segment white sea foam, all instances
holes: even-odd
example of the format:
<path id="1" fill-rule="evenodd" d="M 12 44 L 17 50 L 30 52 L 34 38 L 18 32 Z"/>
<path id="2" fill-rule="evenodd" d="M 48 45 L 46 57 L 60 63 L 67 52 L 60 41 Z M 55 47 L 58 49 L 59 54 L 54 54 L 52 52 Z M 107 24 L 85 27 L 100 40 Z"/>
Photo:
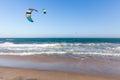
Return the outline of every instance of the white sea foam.
<path id="1" fill-rule="evenodd" d="M 4 42 L 6 43 L 1 43 L 0 46 L 3 47 L 52 47 L 60 45 L 58 44 L 45 44 L 47 43 L 43 44 L 16 44 L 9 42 Z"/>
<path id="2" fill-rule="evenodd" d="M 24 52 L 22 53 L 0 53 L 0 55 L 30 55 L 43 54 L 49 55 L 56 54 L 66 54 L 66 52 Z"/>
<path id="3" fill-rule="evenodd" d="M 64 53 L 65 54 L 69 55 L 69 53 L 65 52 L 24 52 L 22 53 L 0 53 L 0 55 L 22 55 L 20 56 L 29 55 L 37 55 L 35 54 L 39 55 L 37 54 L 42 55 L 40 54 L 49 55 L 57 55 L 55 54 L 59 55 L 63 55 L 64 57 Z M 70 54 L 72 57 L 72 54 L 74 58 L 74 55 L 80 55 L 93 56 L 109 56 L 120 57 L 120 54 L 118 53 L 74 53 Z"/>
<path id="4" fill-rule="evenodd" d="M 114 50 L 120 50 L 120 47 L 115 47 L 117 48 L 111 48 Z"/>
<path id="5" fill-rule="evenodd" d="M 87 53 L 73 53 L 75 54 L 88 55 L 95 56 L 93 55 L 102 56 L 120 56 L 120 53 L 97 53 L 93 52 L 89 52 Z"/>
<path id="6" fill-rule="evenodd" d="M 28 44 L 30 43 L 17 44 L 10 42 L 6 42 L 4 43 L 0 43 L 0 55 L 32 55 L 39 54 L 54 55 L 54 54 L 61 55 L 61 54 L 66 56 L 67 53 L 68 57 L 70 55 L 86 55 L 95 56 L 93 55 L 98 56 L 120 56 L 120 44 L 104 43 L 38 43 Z"/>
<path id="7" fill-rule="evenodd" d="M 108 43 L 40 43 L 34 44 L 36 43 L 30 44 L 15 44 L 11 42 L 7 42 L 3 43 L 0 43 L 0 46 L 33 46 L 46 47 L 50 47 L 63 46 L 102 46 L 110 44 Z"/>

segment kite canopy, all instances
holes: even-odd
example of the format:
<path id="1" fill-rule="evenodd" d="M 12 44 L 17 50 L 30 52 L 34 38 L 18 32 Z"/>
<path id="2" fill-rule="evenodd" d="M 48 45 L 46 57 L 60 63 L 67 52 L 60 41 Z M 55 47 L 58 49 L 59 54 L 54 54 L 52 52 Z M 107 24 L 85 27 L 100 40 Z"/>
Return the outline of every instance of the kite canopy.
<path id="1" fill-rule="evenodd" d="M 43 12 L 45 15 L 46 13 L 46 9 L 44 7 Z"/>
<path id="2" fill-rule="evenodd" d="M 29 8 L 26 13 L 26 17 L 30 22 L 34 22 L 33 21 L 31 17 L 31 15 L 33 11 L 38 12 L 37 10 L 33 8 Z"/>

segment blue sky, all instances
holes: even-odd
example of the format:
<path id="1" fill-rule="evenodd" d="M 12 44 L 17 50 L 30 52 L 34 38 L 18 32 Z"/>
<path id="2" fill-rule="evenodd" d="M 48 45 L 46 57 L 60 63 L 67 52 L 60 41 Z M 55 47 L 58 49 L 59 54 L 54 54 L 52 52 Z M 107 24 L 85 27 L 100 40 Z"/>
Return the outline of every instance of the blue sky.
<path id="1" fill-rule="evenodd" d="M 24 38 L 31 37 L 35 38 L 40 37 L 106 37 L 104 38 L 113 37 L 120 37 L 120 0 L 0 0 L 0 25 L 0 37 L 26 37 Z M 34 23 L 30 23 L 26 18 L 25 16 L 26 10 L 29 8 L 34 8 L 38 10 L 39 11 L 38 13 L 34 12 L 33 11 L 32 17 L 34 21 Z M 46 15 L 42 14 L 42 9 L 46 7 L 47 13 Z"/>

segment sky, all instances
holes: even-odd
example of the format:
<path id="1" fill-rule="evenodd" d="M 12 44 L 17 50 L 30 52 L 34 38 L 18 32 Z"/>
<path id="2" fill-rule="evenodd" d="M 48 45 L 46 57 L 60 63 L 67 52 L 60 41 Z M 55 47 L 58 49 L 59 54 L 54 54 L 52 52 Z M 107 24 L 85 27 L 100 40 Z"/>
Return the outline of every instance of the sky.
<path id="1" fill-rule="evenodd" d="M 120 38 L 120 0 L 0 0 L 0 38 L 42 38 L 61 37 L 66 38 L 70 37 L 83 38 Z M 32 23 L 30 22 L 26 19 L 25 14 L 28 8 L 34 8 L 38 10 L 40 12 L 33 12 L 32 15 L 32 19 L 35 21 Z M 47 12 L 47 13 L 45 16 L 42 12 L 43 7 L 44 8 L 46 8 Z"/>

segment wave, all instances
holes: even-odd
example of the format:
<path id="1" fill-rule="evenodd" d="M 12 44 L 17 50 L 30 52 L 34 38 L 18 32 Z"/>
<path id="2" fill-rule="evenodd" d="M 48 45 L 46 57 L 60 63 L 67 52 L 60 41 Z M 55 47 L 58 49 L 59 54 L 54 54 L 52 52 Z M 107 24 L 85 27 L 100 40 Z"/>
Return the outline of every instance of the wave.
<path id="1" fill-rule="evenodd" d="M 73 51 L 80 48 L 80 49 L 84 48 L 85 49 L 90 48 L 94 47 L 92 48 L 97 47 L 106 46 L 109 44 L 107 43 L 99 43 L 101 44 L 91 43 L 86 44 L 82 43 L 40 43 L 36 44 L 38 43 L 27 44 L 23 43 L 25 44 L 17 44 L 10 42 L 3 42 L 5 43 L 0 43 L 0 47 L 1 51 L 3 49 L 12 50 L 16 50 L 14 51 L 19 50 L 19 51 L 22 50 L 37 50 L 41 51 L 47 49 L 45 50 L 50 49 L 55 49 L 53 50 L 58 49 L 59 49 L 63 48 L 64 50 L 67 49 L 72 50 L 73 48 Z"/>
<path id="2" fill-rule="evenodd" d="M 26 44 L 24 43 L 20 44 L 16 44 L 12 42 L 3 42 L 5 43 L 0 43 L 1 46 L 7 46 L 5 45 L 10 46 L 34 46 L 47 47 L 53 47 L 56 46 L 54 47 L 59 46 L 99 46 L 112 45 L 114 43 L 36 43 Z M 120 44 L 119 43 L 119 45 L 120 45 Z"/>
<path id="3" fill-rule="evenodd" d="M 120 56 L 120 44 L 108 43 L 35 43 L 27 44 L 29 43 L 16 44 L 12 42 L 3 42 L 5 43 L 0 43 L 0 55 L 37 55 L 35 54 L 44 55 L 56 55 L 71 56 L 79 56 L 83 55 L 88 56 Z"/>
<path id="4" fill-rule="evenodd" d="M 66 56 L 71 57 L 77 57 L 75 56 L 80 57 L 84 55 L 85 56 L 103 56 L 106 57 L 106 56 L 110 57 L 108 56 L 113 57 L 120 57 L 120 53 L 93 53 L 95 52 L 91 53 L 93 52 L 89 53 L 91 52 L 87 53 L 81 53 L 77 52 L 79 53 L 76 53 L 72 52 L 74 53 L 70 52 L 71 53 L 67 52 L 30 52 L 16 53 L 1 53 L 0 51 L 0 55 L 18 55 L 22 56 L 27 55 L 41 55 L 54 56 L 64 56 L 62 57 Z"/>
<path id="5" fill-rule="evenodd" d="M 113 50 L 120 50 L 120 47 L 119 46 L 114 48 L 109 48 L 109 47 L 106 49 Z"/>
<path id="6" fill-rule="evenodd" d="M 17 44 L 10 42 L 4 42 L 6 43 L 1 43 L 0 46 L 10 46 L 10 47 L 14 46 L 23 47 L 21 46 L 28 47 L 38 47 L 36 46 L 41 47 L 50 47 L 60 45 L 58 44 L 34 44 L 36 43 L 32 44 Z"/>

